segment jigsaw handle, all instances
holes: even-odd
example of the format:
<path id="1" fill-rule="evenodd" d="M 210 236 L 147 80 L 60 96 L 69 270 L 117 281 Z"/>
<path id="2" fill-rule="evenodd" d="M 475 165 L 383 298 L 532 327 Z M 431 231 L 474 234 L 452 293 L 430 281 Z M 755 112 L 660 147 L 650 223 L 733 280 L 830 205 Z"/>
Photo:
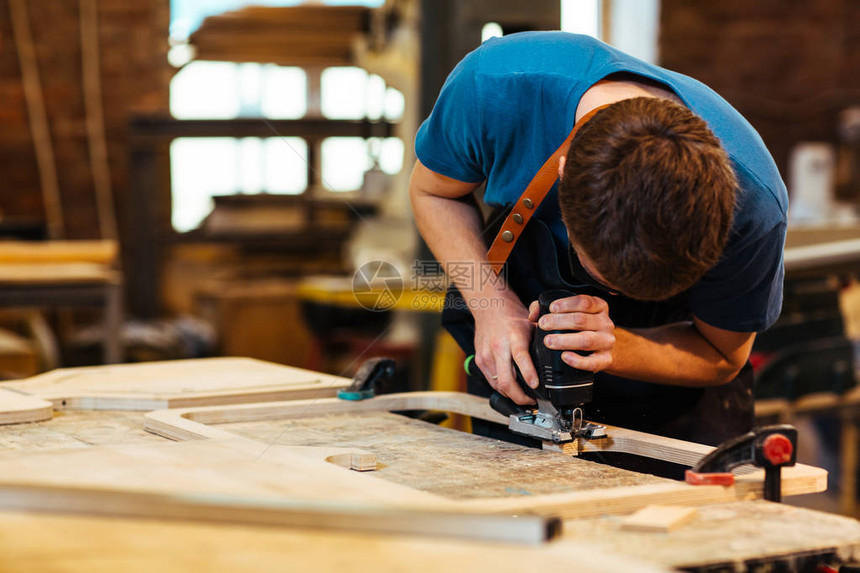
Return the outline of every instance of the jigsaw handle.
<path id="1" fill-rule="evenodd" d="M 564 362 L 561 357 L 563 351 L 546 348 L 543 338 L 549 334 L 564 333 L 571 331 L 546 331 L 537 327 L 530 346 L 530 354 L 539 378 L 539 386 L 534 389 L 528 386 L 515 363 L 516 380 L 527 395 L 536 400 L 547 400 L 561 408 L 572 408 L 591 402 L 593 390 L 593 372 L 575 369 Z M 577 295 L 577 293 L 565 290 L 551 290 L 540 294 L 538 300 L 540 309 L 539 317 L 550 313 L 549 306 L 556 300 Z M 475 363 L 473 354 L 464 361 L 464 369 L 469 376 L 486 381 L 482 373 Z M 499 408 L 492 407 L 504 415 L 512 406 L 499 404 Z M 589 352 L 580 352 L 588 356 Z"/>
<path id="2" fill-rule="evenodd" d="M 538 392 L 544 394 L 556 407 L 574 407 L 591 402 L 593 390 L 593 372 L 573 368 L 562 360 L 562 351 L 547 348 L 544 343 L 545 335 L 571 332 L 562 330 L 546 331 L 537 326 L 532 342 L 531 355 L 540 380 Z M 578 293 L 565 290 L 552 290 L 541 293 L 538 299 L 540 317 L 550 313 L 550 305 L 556 300 L 573 296 Z M 587 356 L 590 352 L 578 352 Z"/>

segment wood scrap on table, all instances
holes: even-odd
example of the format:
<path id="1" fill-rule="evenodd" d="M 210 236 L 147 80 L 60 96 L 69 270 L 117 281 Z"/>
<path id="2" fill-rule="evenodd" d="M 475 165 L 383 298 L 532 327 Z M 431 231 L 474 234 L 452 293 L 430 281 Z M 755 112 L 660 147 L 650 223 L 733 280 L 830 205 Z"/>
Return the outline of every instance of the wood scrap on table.
<path id="1" fill-rule="evenodd" d="M 696 508 L 691 507 L 664 505 L 649 505 L 624 518 L 621 523 L 621 529 L 629 531 L 661 532 L 665 533 L 676 529 L 684 525 L 696 515 Z"/>

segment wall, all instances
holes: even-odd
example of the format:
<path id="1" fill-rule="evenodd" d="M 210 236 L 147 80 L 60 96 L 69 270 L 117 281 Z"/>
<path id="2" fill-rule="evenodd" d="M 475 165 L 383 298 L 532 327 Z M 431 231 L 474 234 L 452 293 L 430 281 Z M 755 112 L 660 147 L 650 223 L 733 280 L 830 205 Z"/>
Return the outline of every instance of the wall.
<path id="1" fill-rule="evenodd" d="M 791 147 L 800 140 L 835 141 L 837 137 L 837 117 L 840 110 L 851 105 L 860 105 L 860 2 L 852 0 L 724 0 L 717 2 L 698 0 L 663 0 L 661 8 L 660 61 L 663 66 L 697 78 L 712 87 L 737 108 L 756 127 L 774 156 L 784 176 L 788 174 L 788 158 Z"/>
<path id="2" fill-rule="evenodd" d="M 129 116 L 134 113 L 168 113 L 168 82 L 172 73 L 166 59 L 169 16 L 169 0 L 98 0 L 99 48 L 105 125 L 112 182 L 121 230 L 127 191 L 126 127 Z M 81 51 L 78 0 L 26 0 L 55 154 L 65 218 L 66 236 L 70 238 L 97 238 L 99 234 L 86 130 L 81 72 Z M 8 0 L 0 0 L 0 182 L 0 212 L 5 218 L 44 220 L 36 158 L 31 137 L 18 57 L 10 17 Z"/>

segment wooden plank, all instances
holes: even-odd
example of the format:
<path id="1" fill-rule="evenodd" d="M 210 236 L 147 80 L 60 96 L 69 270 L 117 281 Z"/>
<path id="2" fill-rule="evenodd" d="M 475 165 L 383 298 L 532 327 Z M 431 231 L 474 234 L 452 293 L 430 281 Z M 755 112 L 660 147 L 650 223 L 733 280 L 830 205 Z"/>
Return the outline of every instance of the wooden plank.
<path id="1" fill-rule="evenodd" d="M 109 265 L 116 261 L 118 253 L 118 246 L 116 241 L 110 240 L 82 240 L 78 241 L 44 241 L 40 242 L 24 241 L 3 241 L 0 245 L 0 263 L 25 263 L 29 264 L 44 263 L 93 263 Z"/>
<path id="2" fill-rule="evenodd" d="M 626 517 L 621 522 L 621 529 L 627 531 L 637 531 L 667 533 L 680 527 L 694 518 L 697 512 L 696 508 L 679 506 L 661 505 L 649 505 Z"/>
<path id="3" fill-rule="evenodd" d="M 352 48 L 354 39 L 364 32 L 368 25 L 369 10 L 362 7 L 301 6 L 297 7 L 254 7 L 208 17 L 190 37 L 190 44 L 194 46 L 197 59 L 214 60 L 273 62 L 295 65 L 348 65 L 352 63 Z"/>
<path id="4" fill-rule="evenodd" d="M 14 263 L 6 263 L 0 264 L 0 285 L 25 286 L 84 284 L 115 284 L 119 282 L 121 276 L 118 272 L 107 266 L 95 263 L 42 263 L 36 264 Z"/>
<path id="5" fill-rule="evenodd" d="M 0 553 L 5 567 L 20 573 L 38 573 L 61 570 L 68 573 L 85 573 L 174 571 L 179 568 L 190 573 L 232 573 L 236 571 L 351 571 L 358 573 L 379 573 L 385 571 L 431 572 L 485 570 L 501 573 L 520 573 L 525 564 L 538 570 L 574 570 L 580 573 L 627 572 L 653 573 L 670 571 L 616 554 L 604 554 L 573 540 L 536 546 L 396 535 L 371 535 L 360 531 L 346 532 L 178 521 L 147 520 L 14 512 L 0 512 Z"/>
<path id="6" fill-rule="evenodd" d="M 105 129 L 105 112 L 102 99 L 98 13 L 97 0 L 78 0 L 81 53 L 81 69 L 85 115 L 91 169 L 98 213 L 100 236 L 104 239 L 117 239 L 118 234 Z"/>
<path id="7" fill-rule="evenodd" d="M 297 398 L 308 398 L 334 395 L 337 389 L 349 384 L 349 379 L 251 359 L 227 357 L 63 369 L 59 369 L 18 382 L 10 383 L 5 386 L 25 394 L 51 401 L 57 409 L 114 410 L 150 410 L 158 408 L 175 408 L 196 405 L 215 405 Z"/>
<path id="8" fill-rule="evenodd" d="M 53 405 L 49 402 L 35 397 L 23 395 L 4 388 L 0 388 L 0 425 L 15 424 L 30 422 L 37 422 L 46 420 L 50 420 L 53 414 Z"/>

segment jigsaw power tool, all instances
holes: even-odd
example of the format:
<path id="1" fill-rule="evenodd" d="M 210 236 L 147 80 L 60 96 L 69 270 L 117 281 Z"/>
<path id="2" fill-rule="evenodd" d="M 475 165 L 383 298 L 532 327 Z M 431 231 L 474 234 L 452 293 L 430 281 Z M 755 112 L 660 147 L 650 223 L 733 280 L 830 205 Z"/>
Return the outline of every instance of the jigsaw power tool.
<path id="1" fill-rule="evenodd" d="M 545 331 L 537 326 L 530 347 L 530 354 L 539 378 L 538 388 L 529 387 L 516 366 L 516 379 L 526 394 L 536 400 L 537 408 L 519 405 L 496 391 L 490 398 L 490 405 L 497 411 L 509 417 L 509 428 L 512 432 L 545 441 L 556 443 L 569 442 L 577 438 L 593 439 L 605 436 L 605 427 L 584 421 L 582 406 L 592 401 L 593 383 L 593 372 L 574 369 L 561 359 L 562 351 L 547 348 L 544 343 L 545 336 L 567 331 Z M 539 295 L 540 316 L 550 313 L 550 304 L 555 300 L 572 296 L 577 293 L 564 290 L 551 290 Z M 466 372 L 473 376 L 484 378 L 472 359 L 466 359 Z"/>

